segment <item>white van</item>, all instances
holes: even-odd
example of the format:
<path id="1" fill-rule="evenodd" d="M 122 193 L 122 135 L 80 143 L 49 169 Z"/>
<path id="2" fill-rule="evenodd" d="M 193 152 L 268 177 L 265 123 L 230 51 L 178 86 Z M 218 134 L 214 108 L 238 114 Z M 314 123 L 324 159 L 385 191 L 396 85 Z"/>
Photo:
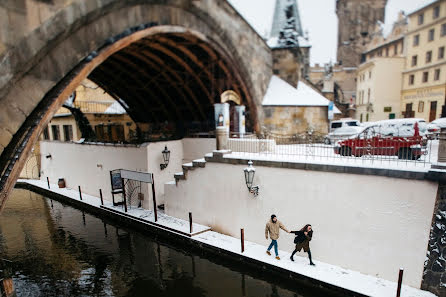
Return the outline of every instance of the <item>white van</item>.
<path id="1" fill-rule="evenodd" d="M 339 120 L 333 121 L 330 124 L 330 131 L 328 132 L 333 132 L 337 129 L 344 127 L 357 127 L 361 126 L 360 122 L 351 118 L 344 118 Z"/>

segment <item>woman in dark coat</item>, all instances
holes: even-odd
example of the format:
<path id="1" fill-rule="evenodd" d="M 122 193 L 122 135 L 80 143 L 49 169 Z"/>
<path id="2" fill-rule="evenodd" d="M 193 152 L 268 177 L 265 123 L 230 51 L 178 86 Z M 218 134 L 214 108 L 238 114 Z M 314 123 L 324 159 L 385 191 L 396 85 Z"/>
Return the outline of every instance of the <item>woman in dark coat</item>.
<path id="1" fill-rule="evenodd" d="M 312 261 L 311 253 L 309 245 L 310 240 L 311 241 L 313 233 L 312 227 L 310 224 L 306 224 L 300 231 L 292 231 L 289 233 L 294 233 L 296 236 L 294 240 L 294 242 L 296 245 L 295 249 L 292 253 L 292 254 L 290 258 L 293 262 L 294 261 L 293 256 L 294 256 L 296 252 L 303 250 L 308 253 L 309 258 L 310 262 L 310 265 L 315 265 Z"/>

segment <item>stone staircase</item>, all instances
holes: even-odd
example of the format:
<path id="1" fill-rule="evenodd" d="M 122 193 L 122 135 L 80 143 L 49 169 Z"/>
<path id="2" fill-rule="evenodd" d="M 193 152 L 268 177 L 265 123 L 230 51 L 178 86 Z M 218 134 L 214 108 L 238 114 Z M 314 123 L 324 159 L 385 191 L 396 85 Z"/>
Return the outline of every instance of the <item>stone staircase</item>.
<path id="1" fill-rule="evenodd" d="M 183 180 L 186 180 L 188 171 L 194 170 L 197 168 L 204 168 L 206 164 L 206 160 L 203 158 L 201 159 L 193 160 L 192 162 L 183 164 L 182 167 L 183 171 L 174 174 L 175 181 L 176 185 L 179 181 Z"/>

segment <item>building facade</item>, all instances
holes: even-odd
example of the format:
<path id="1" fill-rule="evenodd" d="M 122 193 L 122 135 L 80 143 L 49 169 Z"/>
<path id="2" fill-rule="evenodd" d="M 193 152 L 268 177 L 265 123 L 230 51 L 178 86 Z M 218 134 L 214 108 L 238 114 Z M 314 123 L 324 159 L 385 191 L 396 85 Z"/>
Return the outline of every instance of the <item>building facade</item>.
<path id="1" fill-rule="evenodd" d="M 445 103 L 446 73 L 446 58 L 445 54 L 446 40 L 446 0 L 438 0 L 408 15 L 409 19 L 408 31 L 405 42 L 407 49 L 405 67 L 403 74 L 403 79 L 401 97 L 402 117 L 416 117 L 423 118 L 428 122 L 440 117 L 442 107 Z"/>
<path id="2" fill-rule="evenodd" d="M 401 74 L 404 69 L 405 61 L 404 36 L 407 31 L 407 19 L 401 11 L 397 20 L 394 24 L 392 31 L 385 39 L 381 27 L 378 25 L 372 35 L 372 39 L 369 43 L 367 49 L 362 55 L 356 78 L 357 86 L 355 105 L 356 109 L 355 118 L 363 122 L 398 118 L 401 117 L 401 108 L 400 97 L 402 78 Z"/>
<path id="3" fill-rule="evenodd" d="M 68 100 L 67 103 L 80 110 L 87 120 L 95 135 L 95 140 L 102 142 L 129 142 L 136 137 L 136 125 L 120 104 L 102 89 L 90 80 L 84 80 Z M 68 141 L 78 141 L 83 137 L 79 125 L 71 111 L 65 107 L 61 107 L 56 113 L 46 128 L 44 128 L 41 138 L 43 140 Z"/>

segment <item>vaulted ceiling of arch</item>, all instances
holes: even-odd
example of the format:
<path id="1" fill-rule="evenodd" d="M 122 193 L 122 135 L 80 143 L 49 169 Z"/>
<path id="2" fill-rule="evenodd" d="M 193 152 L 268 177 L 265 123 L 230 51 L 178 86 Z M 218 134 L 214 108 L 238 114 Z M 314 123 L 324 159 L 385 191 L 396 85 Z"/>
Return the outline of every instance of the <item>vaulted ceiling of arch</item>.
<path id="1" fill-rule="evenodd" d="M 207 43 L 192 35 L 182 34 L 160 34 L 144 38 L 134 43 L 111 56 L 99 66 L 90 74 L 89 78 L 114 97 L 123 99 L 128 106 L 127 110 L 134 120 L 138 122 L 154 123 L 169 121 L 186 121 L 190 122 L 199 121 L 207 121 L 213 118 L 213 104 L 220 102 L 220 94 L 227 89 L 233 89 L 242 97 L 242 104 L 247 105 L 245 100 L 247 95 L 235 75 L 236 65 L 232 65 Z"/>

